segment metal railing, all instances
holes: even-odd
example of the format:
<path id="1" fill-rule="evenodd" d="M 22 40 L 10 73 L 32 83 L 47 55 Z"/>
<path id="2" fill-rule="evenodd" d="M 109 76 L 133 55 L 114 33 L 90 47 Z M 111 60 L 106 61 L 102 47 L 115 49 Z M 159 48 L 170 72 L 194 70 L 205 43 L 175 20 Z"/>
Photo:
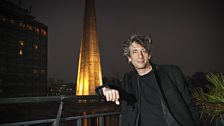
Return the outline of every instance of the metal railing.
<path id="1" fill-rule="evenodd" d="M 72 121 L 76 121 L 76 126 L 82 126 L 83 124 L 83 119 L 99 118 L 98 119 L 98 121 L 97 126 L 104 126 L 105 122 L 104 121 L 106 116 L 117 116 L 119 121 L 117 125 L 120 125 L 120 113 L 118 112 L 106 112 L 94 114 L 84 115 L 79 116 L 61 117 L 62 116 L 63 106 L 65 101 L 75 101 L 79 103 L 82 102 L 102 102 L 102 98 L 96 96 L 55 96 L 45 96 L 41 97 L 28 97 L 8 98 L 0 98 L 0 105 L 8 104 L 25 103 L 33 103 L 52 102 L 60 102 L 57 112 L 56 118 L 41 119 L 39 120 L 25 121 L 9 123 L 0 124 L 0 126 L 22 126 L 20 125 L 27 126 L 37 124 L 49 123 L 53 126 L 59 126 L 61 122 Z"/>

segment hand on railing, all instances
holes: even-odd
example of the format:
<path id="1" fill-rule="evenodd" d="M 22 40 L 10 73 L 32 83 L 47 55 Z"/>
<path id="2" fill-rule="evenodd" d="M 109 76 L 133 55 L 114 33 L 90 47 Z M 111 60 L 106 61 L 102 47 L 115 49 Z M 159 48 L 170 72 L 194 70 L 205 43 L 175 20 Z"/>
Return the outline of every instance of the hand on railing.
<path id="1" fill-rule="evenodd" d="M 115 104 L 119 105 L 120 104 L 119 99 L 120 98 L 119 91 L 115 89 L 112 89 L 106 86 L 99 86 L 101 87 L 97 87 L 95 90 L 98 95 L 103 96 L 105 97 L 106 101 L 110 101 L 115 102 Z"/>
<path id="2" fill-rule="evenodd" d="M 115 104 L 119 105 L 120 104 L 119 99 L 120 98 L 118 90 L 114 89 L 111 89 L 107 87 L 103 87 L 102 90 L 103 94 L 106 98 L 107 101 L 111 101 L 116 103 Z"/>

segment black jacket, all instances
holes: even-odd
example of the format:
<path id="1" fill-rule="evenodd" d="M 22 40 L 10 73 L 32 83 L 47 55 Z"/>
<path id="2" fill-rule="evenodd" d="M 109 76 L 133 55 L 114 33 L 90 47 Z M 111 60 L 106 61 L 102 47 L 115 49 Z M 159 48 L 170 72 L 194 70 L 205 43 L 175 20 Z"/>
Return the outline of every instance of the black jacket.
<path id="1" fill-rule="evenodd" d="M 199 120 L 197 110 L 187 87 L 186 79 L 185 78 L 182 72 L 179 68 L 179 67 L 171 65 L 151 65 L 153 66 L 153 70 L 154 72 L 162 94 L 161 102 L 163 107 L 164 113 L 165 118 L 169 126 L 195 126 L 199 125 Z M 138 99 L 140 99 L 139 90 L 139 77 L 137 72 L 133 71 L 124 75 L 123 81 L 121 85 L 117 86 L 117 90 L 118 89 L 121 96 L 121 125 L 124 126 L 137 126 L 139 121 L 139 113 L 140 107 Z"/>

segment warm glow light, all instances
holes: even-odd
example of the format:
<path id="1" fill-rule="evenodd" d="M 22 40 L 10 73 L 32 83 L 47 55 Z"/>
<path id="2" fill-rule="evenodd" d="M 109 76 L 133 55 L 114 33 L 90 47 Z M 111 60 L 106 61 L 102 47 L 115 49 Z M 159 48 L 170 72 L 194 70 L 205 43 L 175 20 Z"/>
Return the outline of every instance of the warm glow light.
<path id="1" fill-rule="evenodd" d="M 22 47 L 24 44 L 24 42 L 23 41 L 19 41 L 19 42 Z"/>
<path id="2" fill-rule="evenodd" d="M 12 18 L 10 21 L 11 24 L 14 24 L 15 22 Z"/>
<path id="3" fill-rule="evenodd" d="M 47 36 L 45 35 L 47 34 L 45 30 L 41 29 L 41 33 L 43 36 Z"/>
<path id="4" fill-rule="evenodd" d="M 21 55 L 23 55 L 23 52 L 20 48 L 19 53 Z"/>
<path id="5" fill-rule="evenodd" d="M 96 29 L 96 24 L 95 11 L 94 2 L 93 0 L 89 1 L 87 0 L 85 14 L 86 19 L 84 22 L 84 26 L 80 48 L 79 60 L 78 69 L 77 81 L 76 86 L 77 86 L 76 91 L 76 95 L 95 95 L 95 87 L 98 86 L 102 85 L 102 76 L 100 58 L 100 54 L 98 41 Z"/>
<path id="6" fill-rule="evenodd" d="M 36 27 L 36 32 L 39 33 L 39 29 L 37 28 Z"/>
<path id="7" fill-rule="evenodd" d="M 35 49 L 38 49 L 38 45 L 36 43 L 34 46 Z"/>

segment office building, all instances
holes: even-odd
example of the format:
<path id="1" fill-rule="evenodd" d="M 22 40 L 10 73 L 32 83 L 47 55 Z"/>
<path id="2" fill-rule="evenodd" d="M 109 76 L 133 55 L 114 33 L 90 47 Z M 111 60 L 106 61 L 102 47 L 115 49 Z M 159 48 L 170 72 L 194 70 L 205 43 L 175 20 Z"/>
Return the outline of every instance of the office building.
<path id="1" fill-rule="evenodd" d="M 47 26 L 35 20 L 35 17 L 30 15 L 30 11 L 19 6 L 4 0 L 1 0 L 0 3 L 0 97 L 14 97 L 33 96 L 37 96 L 46 95 L 47 91 L 47 47 L 48 39 L 47 41 L 48 30 Z"/>

